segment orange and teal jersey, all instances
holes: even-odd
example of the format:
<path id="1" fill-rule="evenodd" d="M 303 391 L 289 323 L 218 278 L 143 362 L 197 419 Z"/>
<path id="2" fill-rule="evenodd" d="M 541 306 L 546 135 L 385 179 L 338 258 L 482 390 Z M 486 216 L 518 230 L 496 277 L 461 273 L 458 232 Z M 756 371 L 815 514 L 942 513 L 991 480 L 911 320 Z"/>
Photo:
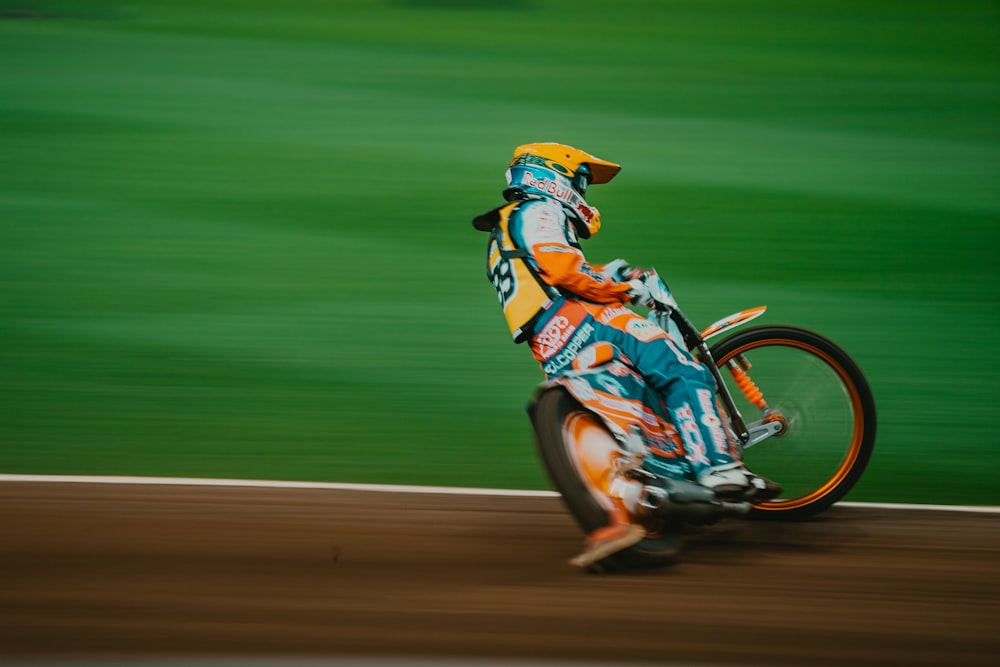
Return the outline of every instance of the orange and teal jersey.
<path id="1" fill-rule="evenodd" d="M 491 231 L 487 261 L 487 275 L 497 292 L 507 323 L 515 342 L 523 342 L 554 304 L 567 298 L 599 303 L 627 303 L 629 286 L 602 275 L 598 266 L 588 264 L 577 241 L 576 233 L 560 204 L 547 200 L 539 199 L 511 203 L 476 219 L 474 223 L 478 229 Z"/>

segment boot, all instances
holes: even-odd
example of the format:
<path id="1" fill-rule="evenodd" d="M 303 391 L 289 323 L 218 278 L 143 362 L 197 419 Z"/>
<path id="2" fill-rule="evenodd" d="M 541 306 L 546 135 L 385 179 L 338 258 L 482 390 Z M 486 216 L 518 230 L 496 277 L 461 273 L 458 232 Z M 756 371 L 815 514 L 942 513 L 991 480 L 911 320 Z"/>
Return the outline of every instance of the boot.
<path id="1" fill-rule="evenodd" d="M 607 490 L 614 507 L 608 513 L 610 521 L 608 525 L 597 529 L 587 535 L 582 552 L 568 561 L 574 566 L 586 568 L 599 561 L 634 545 L 643 539 L 646 531 L 642 526 L 634 522 L 633 517 L 642 511 L 640 504 L 644 489 L 641 483 L 622 474 L 616 474 Z"/>

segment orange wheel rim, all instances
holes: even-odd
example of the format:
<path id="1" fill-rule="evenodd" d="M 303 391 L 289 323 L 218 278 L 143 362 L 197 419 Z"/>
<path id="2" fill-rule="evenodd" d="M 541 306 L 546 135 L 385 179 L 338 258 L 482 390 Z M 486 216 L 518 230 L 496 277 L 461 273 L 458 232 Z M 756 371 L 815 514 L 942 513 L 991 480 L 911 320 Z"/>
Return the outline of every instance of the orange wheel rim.
<path id="1" fill-rule="evenodd" d="M 797 498 L 766 501 L 753 506 L 758 509 L 767 511 L 772 510 L 791 510 L 809 505 L 823 498 L 835 489 L 846 477 L 855 464 L 862 451 L 865 428 L 865 419 L 861 398 L 852 380 L 842 365 L 824 352 L 812 345 L 798 341 L 780 338 L 772 338 L 744 345 L 716 362 L 719 367 L 734 357 L 754 348 L 779 344 L 804 350 L 822 359 L 839 377 L 847 391 L 855 419 L 849 447 L 846 454 L 832 476 L 818 488 Z"/>

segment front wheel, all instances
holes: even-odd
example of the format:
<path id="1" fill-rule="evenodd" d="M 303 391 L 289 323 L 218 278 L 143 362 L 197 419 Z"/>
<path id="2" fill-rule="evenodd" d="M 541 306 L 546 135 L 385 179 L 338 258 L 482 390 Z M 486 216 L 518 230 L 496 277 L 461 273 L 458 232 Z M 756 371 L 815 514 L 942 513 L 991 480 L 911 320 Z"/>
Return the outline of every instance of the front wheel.
<path id="1" fill-rule="evenodd" d="M 813 516 L 827 509 L 850 491 L 860 478 L 873 454 L 876 429 L 876 411 L 871 389 L 858 365 L 836 344 L 814 332 L 791 326 L 760 326 L 743 330 L 713 346 L 711 352 L 747 425 L 780 422 L 779 433 L 746 448 L 742 454 L 749 470 L 782 484 L 784 491 L 780 497 L 754 506 L 750 517 L 759 519 L 798 520 Z"/>

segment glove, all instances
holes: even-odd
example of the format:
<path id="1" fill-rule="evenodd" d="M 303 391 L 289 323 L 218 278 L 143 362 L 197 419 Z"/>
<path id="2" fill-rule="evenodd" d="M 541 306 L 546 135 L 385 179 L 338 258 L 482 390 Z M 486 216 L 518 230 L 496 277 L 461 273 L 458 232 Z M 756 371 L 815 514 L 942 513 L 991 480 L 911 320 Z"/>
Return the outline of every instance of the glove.
<path id="1" fill-rule="evenodd" d="M 601 271 L 602 275 L 616 282 L 624 282 L 639 278 L 644 274 L 643 270 L 630 266 L 624 259 L 616 259 L 604 265 Z"/>
<path id="2" fill-rule="evenodd" d="M 648 287 L 645 281 L 645 277 L 633 279 L 628 281 L 629 289 L 627 293 L 631 304 L 647 307 L 652 307 L 655 303 Z"/>

